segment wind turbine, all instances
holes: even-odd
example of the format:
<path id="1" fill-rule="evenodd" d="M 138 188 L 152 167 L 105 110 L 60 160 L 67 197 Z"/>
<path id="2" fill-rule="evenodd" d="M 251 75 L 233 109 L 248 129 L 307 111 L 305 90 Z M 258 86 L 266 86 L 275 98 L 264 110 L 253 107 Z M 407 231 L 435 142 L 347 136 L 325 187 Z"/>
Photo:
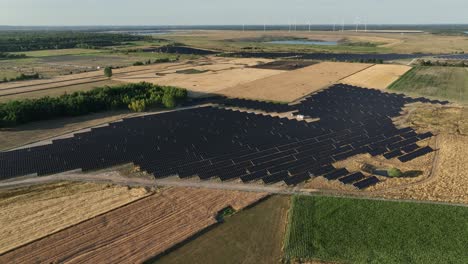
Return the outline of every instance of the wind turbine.
<path id="1" fill-rule="evenodd" d="M 341 31 L 344 32 L 345 23 L 343 18 L 342 20 L 342 26 Z"/>
<path id="2" fill-rule="evenodd" d="M 311 32 L 311 21 L 309 19 L 309 24 L 308 31 Z"/>
<path id="3" fill-rule="evenodd" d="M 359 17 L 356 17 L 355 20 L 356 26 L 356 30 L 354 31 L 358 32 L 359 24 Z"/>

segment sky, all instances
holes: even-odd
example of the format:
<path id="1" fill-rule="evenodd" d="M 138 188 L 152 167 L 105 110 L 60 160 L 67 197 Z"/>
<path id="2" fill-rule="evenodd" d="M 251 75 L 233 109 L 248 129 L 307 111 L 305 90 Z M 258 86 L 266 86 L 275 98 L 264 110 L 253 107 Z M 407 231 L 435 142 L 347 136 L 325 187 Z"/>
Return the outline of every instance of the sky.
<path id="1" fill-rule="evenodd" d="M 468 0 L 163 0 L 11 0 L 0 0 L 0 25 L 39 26 L 55 25 L 60 26 L 99 25 L 230 25 L 253 24 L 287 24 L 291 23 L 304 24 L 310 23 L 315 24 L 353 23 L 357 20 L 363 23 L 374 24 L 468 24 Z"/>

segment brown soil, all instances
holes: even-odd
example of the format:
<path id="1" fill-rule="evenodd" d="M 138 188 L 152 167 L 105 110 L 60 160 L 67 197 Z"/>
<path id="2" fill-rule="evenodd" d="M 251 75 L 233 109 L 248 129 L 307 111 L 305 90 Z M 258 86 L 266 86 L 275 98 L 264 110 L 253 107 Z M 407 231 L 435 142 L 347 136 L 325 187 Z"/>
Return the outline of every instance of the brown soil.
<path id="1" fill-rule="evenodd" d="M 147 194 L 144 188 L 129 189 L 126 187 L 122 187 L 102 184 L 84 183 L 56 183 L 52 184 L 41 185 L 0 191 L 0 234 L 0 253 L 7 251 L 68 227 L 118 207 L 145 196 Z"/>
<path id="2" fill-rule="evenodd" d="M 371 67 L 355 74 L 341 81 L 343 83 L 363 87 L 368 88 L 385 89 L 391 84 L 400 78 L 404 74 L 412 68 L 404 65 L 375 65 Z"/>
<path id="3" fill-rule="evenodd" d="M 219 91 L 218 93 L 226 96 L 253 99 L 289 102 L 296 100 L 311 93 L 324 88 L 339 81 L 344 78 L 350 75 L 365 69 L 371 66 L 371 64 L 348 63 L 326 62 L 325 62 L 300 69 L 275 75 L 245 84 Z"/>
<path id="4" fill-rule="evenodd" d="M 186 188 L 168 188 L 160 191 L 153 195 L 84 222 L 7 253 L 0 257 L 0 262 L 7 263 L 29 263 L 34 262 L 49 263 L 53 262 L 68 263 L 114 263 L 119 262 L 140 263 L 189 238 L 203 229 L 216 223 L 215 214 L 230 205 L 237 211 L 266 196 L 261 193 L 254 193 Z"/>

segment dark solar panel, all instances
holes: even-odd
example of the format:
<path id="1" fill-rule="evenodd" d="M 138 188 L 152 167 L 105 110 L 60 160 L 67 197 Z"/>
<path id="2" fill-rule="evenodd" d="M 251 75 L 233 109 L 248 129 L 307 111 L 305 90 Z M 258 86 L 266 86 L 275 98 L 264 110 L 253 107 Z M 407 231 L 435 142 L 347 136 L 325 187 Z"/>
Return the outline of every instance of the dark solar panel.
<path id="1" fill-rule="evenodd" d="M 350 184 L 361 180 L 365 178 L 365 177 L 361 172 L 357 172 L 352 174 L 351 174 L 347 176 L 340 178 L 339 181 L 345 184 Z"/>
<path id="2" fill-rule="evenodd" d="M 340 169 L 338 169 L 332 172 L 325 175 L 324 176 L 326 179 L 331 180 L 335 180 L 341 177 L 349 174 L 349 171 L 348 171 L 344 168 Z"/>
<path id="3" fill-rule="evenodd" d="M 360 181 L 353 184 L 356 188 L 360 189 L 364 189 L 374 185 L 381 181 L 377 178 L 378 177 L 372 176 L 370 177 Z"/>

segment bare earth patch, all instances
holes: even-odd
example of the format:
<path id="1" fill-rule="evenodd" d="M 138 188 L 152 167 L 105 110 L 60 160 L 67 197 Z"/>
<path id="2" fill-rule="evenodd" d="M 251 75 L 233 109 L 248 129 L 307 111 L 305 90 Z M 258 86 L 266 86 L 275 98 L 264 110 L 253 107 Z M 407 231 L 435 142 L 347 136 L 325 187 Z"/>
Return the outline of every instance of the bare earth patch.
<path id="1" fill-rule="evenodd" d="M 261 79 L 237 86 L 218 91 L 217 93 L 231 97 L 265 100 L 288 102 L 296 100 L 304 96 L 333 84 L 350 75 L 365 69 L 371 66 L 371 64 L 348 63 L 328 62 L 324 62 L 319 64 L 314 65 L 300 69 L 286 72 Z"/>
<path id="2" fill-rule="evenodd" d="M 130 204 L 84 222 L 19 248 L 0 257 L 0 262 L 7 263 L 27 263 L 36 262 L 49 263 L 53 262 L 68 263 L 114 263 L 118 262 L 139 263 L 162 252 L 192 236 L 203 229 L 216 223 L 215 216 L 221 209 L 231 206 L 238 211 L 266 196 L 262 193 L 255 193 L 187 188 L 170 188 L 161 190 L 155 194 Z"/>
<path id="3" fill-rule="evenodd" d="M 373 66 L 342 80 L 342 83 L 357 86 L 368 88 L 385 89 L 399 78 L 404 74 L 412 68 L 404 65 L 392 65 L 378 64 Z"/>
<path id="4" fill-rule="evenodd" d="M 130 189 L 126 187 L 121 187 L 101 184 L 85 183 L 69 183 L 68 182 L 51 184 L 43 185 L 0 191 L 0 234 L 0 253 L 10 250 L 68 227 L 118 207 L 145 196 L 147 193 L 144 188 L 140 188 Z"/>

